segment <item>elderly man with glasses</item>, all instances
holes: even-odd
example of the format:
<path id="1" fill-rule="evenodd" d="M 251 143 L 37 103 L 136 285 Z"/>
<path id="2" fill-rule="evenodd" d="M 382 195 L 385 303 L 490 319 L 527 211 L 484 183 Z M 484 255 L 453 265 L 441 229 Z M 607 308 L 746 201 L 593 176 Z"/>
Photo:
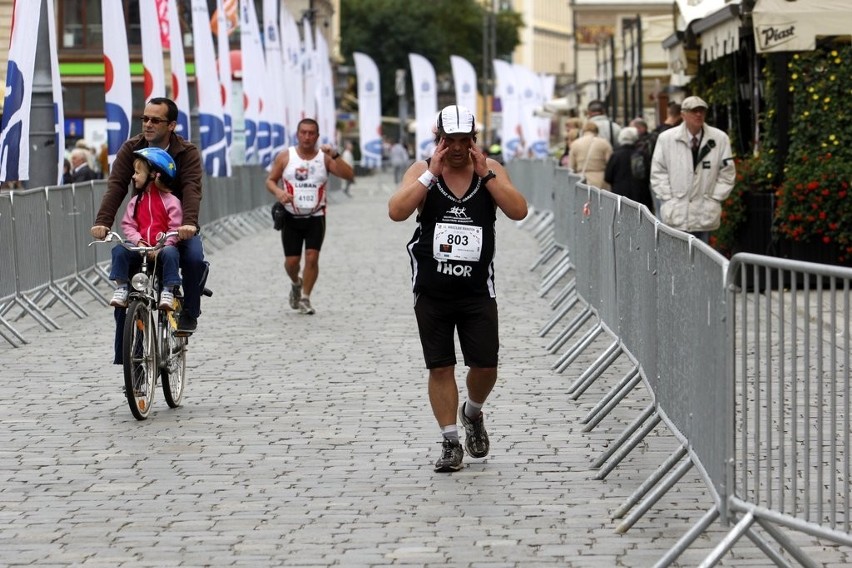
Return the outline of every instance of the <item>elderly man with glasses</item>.
<path id="1" fill-rule="evenodd" d="M 198 218 L 202 192 L 202 163 L 200 153 L 196 146 L 174 133 L 177 124 L 178 110 L 175 102 L 165 97 L 151 98 L 146 105 L 142 117 L 142 133 L 129 139 L 121 146 L 111 167 L 108 182 L 108 189 L 103 199 L 91 231 L 93 238 L 103 239 L 113 225 L 117 211 L 130 191 L 134 167 L 135 151 L 147 147 L 158 147 L 167 151 L 176 162 L 178 173 L 173 192 L 181 202 L 183 209 L 183 223 L 178 230 L 180 239 L 177 245 L 180 255 L 180 264 L 184 286 L 184 304 L 178 324 L 179 332 L 188 335 L 195 331 L 200 310 L 200 298 L 207 264 L 204 259 L 203 244 L 198 234 L 199 226 Z"/>

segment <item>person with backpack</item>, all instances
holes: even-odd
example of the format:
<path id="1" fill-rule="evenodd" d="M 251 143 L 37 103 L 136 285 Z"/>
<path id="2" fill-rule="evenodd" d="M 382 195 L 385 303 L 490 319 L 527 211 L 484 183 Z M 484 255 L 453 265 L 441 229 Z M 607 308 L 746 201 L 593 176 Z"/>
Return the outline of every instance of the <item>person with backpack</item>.
<path id="1" fill-rule="evenodd" d="M 614 151 L 607 163 L 604 175 L 605 181 L 610 185 L 613 192 L 644 205 L 653 212 L 653 203 L 649 186 L 650 166 L 650 156 L 645 154 L 642 148 L 637 147 L 639 137 L 637 129 L 631 126 L 623 128 L 620 132 L 618 138 L 618 146 Z"/>

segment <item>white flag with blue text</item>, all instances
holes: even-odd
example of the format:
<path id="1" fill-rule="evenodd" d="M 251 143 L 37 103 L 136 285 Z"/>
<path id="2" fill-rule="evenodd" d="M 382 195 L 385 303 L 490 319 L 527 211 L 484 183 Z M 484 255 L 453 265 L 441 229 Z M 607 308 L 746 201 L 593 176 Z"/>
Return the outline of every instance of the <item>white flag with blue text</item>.
<path id="1" fill-rule="evenodd" d="M 424 159 L 431 156 L 434 151 L 434 141 L 435 135 L 432 129 L 436 126 L 437 108 L 437 90 L 435 70 L 432 64 L 423 56 L 415 53 L 409 53 L 409 60 L 411 71 L 414 100 L 416 128 L 415 151 L 415 159 Z"/>
<path id="2" fill-rule="evenodd" d="M 4 104 L 0 137 L 0 181 L 29 180 L 29 141 L 32 88 L 37 42 L 40 10 L 24 10 L 18 9 L 13 12 L 13 17 L 6 79 Z"/>
<path id="3" fill-rule="evenodd" d="M 160 22 L 156 2 L 139 2 L 140 24 L 142 51 L 142 59 L 144 75 L 143 94 L 145 102 L 155 97 L 166 97 L 165 77 Z"/>
<path id="4" fill-rule="evenodd" d="M 111 166 L 122 144 L 129 138 L 132 107 L 131 80 L 125 20 L 122 3 L 111 0 L 102 0 L 101 4 L 103 29 L 111 31 L 103 37 L 104 46 L 105 113 L 107 124 L 108 161 Z"/>
<path id="5" fill-rule="evenodd" d="M 190 113 L 189 96 L 183 42 L 183 37 L 177 11 L 176 0 L 168 0 L 171 75 L 172 79 L 172 99 L 178 107 L 178 118 L 175 133 L 188 140 L 191 136 L 189 119 Z"/>
<path id="6" fill-rule="evenodd" d="M 381 166 L 382 156 L 381 99 L 380 78 L 378 68 L 373 59 L 364 53 L 354 52 L 353 57 L 356 68 L 358 105 L 359 109 L 359 128 L 361 159 L 361 164 L 366 168 L 377 168 Z"/>
<path id="7" fill-rule="evenodd" d="M 61 184 L 63 180 L 65 152 L 64 108 L 63 103 L 61 79 L 59 69 L 56 30 L 55 26 L 48 25 L 53 102 L 55 133 L 54 148 L 56 149 L 58 170 L 57 183 Z M 47 12 L 47 22 L 55 22 L 54 0 L 49 0 L 46 4 Z"/>
<path id="8" fill-rule="evenodd" d="M 472 64 L 466 59 L 460 56 L 455 55 L 451 55 L 450 58 L 456 98 L 456 104 L 467 108 L 477 115 L 477 79 L 475 70 Z"/>
<path id="9" fill-rule="evenodd" d="M 217 28 L 218 68 L 218 73 L 220 84 L 222 103 L 223 120 L 225 132 L 226 148 L 226 176 L 231 176 L 232 170 L 231 166 L 230 153 L 232 142 L 232 74 L 227 20 L 222 0 L 217 0 L 217 10 L 216 14 Z"/>
<path id="10" fill-rule="evenodd" d="M 285 122 L 285 115 L 286 99 L 284 91 L 284 64 L 279 26 L 278 7 L 280 0 L 264 0 L 263 8 L 264 45 L 266 61 L 266 75 L 267 79 L 265 105 L 269 112 L 271 160 L 279 153 L 287 148 L 287 140 Z"/>
<path id="11" fill-rule="evenodd" d="M 205 172 L 212 177 L 222 177 L 227 175 L 227 150 L 222 105 L 221 88 L 217 70 L 209 14 L 206 0 L 192 0 L 192 22 L 197 96 L 200 149 Z"/>

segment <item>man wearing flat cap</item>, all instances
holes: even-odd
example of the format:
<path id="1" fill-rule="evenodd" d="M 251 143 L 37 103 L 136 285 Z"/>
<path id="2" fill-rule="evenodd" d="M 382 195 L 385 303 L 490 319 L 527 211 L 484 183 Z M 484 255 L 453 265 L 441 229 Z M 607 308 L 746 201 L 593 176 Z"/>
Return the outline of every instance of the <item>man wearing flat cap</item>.
<path id="1" fill-rule="evenodd" d="M 705 124 L 708 104 L 698 96 L 689 96 L 681 104 L 683 121 L 680 125 L 666 130 L 659 135 L 652 159 L 651 170 L 651 189 L 661 203 L 658 214 L 662 222 L 674 228 L 689 232 L 705 242 L 709 242 L 710 233 L 720 226 L 722 203 L 732 190 L 735 179 L 735 168 L 729 138 L 723 131 Z"/>

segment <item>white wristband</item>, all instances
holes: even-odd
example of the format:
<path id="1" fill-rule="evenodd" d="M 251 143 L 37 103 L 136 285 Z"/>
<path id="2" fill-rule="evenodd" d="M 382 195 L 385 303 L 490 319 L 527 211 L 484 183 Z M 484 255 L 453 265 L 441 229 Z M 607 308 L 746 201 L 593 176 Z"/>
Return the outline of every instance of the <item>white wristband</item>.
<path id="1" fill-rule="evenodd" d="M 429 188 L 436 178 L 436 177 L 432 172 L 427 169 L 424 173 L 419 176 L 418 180 L 421 184 L 427 188 Z"/>

